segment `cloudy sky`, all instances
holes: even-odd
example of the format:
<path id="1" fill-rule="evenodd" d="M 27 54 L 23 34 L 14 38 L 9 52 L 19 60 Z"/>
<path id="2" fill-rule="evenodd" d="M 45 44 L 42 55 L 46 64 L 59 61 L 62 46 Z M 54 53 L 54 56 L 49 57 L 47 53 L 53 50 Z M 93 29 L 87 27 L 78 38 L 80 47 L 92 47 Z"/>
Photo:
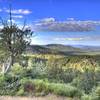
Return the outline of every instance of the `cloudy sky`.
<path id="1" fill-rule="evenodd" d="M 16 22 L 19 26 L 20 28 L 23 24 L 24 20 L 28 21 L 27 22 L 27 25 L 31 27 L 34 32 L 35 36 L 35 37 L 32 38 L 32 44 L 56 44 L 75 45 L 99 45 L 100 47 L 100 0 L 0 0 L 0 17 L 9 21 L 9 5 L 11 2 L 12 6 L 12 15 L 14 24 Z"/>

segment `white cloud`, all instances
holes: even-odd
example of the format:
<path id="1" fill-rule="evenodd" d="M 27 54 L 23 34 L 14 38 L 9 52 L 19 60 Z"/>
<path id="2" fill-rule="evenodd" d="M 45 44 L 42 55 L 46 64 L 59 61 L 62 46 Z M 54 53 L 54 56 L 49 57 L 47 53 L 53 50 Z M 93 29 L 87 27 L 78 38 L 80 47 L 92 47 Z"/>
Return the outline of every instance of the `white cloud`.
<path id="1" fill-rule="evenodd" d="M 45 18 L 39 21 L 42 22 L 48 22 L 46 23 L 51 22 L 55 22 L 55 18 L 49 17 L 51 18 Z"/>
<path id="2" fill-rule="evenodd" d="M 31 13 L 33 12 L 27 9 L 14 9 L 13 11 L 12 9 L 12 14 L 22 14 L 26 15 Z M 9 10 L 7 9 L 5 9 L 5 12 L 9 13 Z"/>
<path id="3" fill-rule="evenodd" d="M 56 38 L 53 40 L 60 41 L 81 41 L 86 39 L 84 38 Z"/>
<path id="4" fill-rule="evenodd" d="M 98 35 L 99 36 L 93 35 L 95 36 L 90 36 L 86 37 L 88 36 L 84 37 L 66 37 L 68 38 L 64 37 L 59 37 L 52 39 L 55 41 L 59 41 L 57 42 L 61 41 L 65 42 L 68 41 L 66 42 L 70 41 L 68 42 L 72 41 L 76 42 L 80 41 L 78 42 L 83 41 L 100 41 L 100 36 Z"/>
<path id="5" fill-rule="evenodd" d="M 66 38 L 66 40 L 71 41 L 80 41 L 85 39 L 83 38 Z"/>
<path id="6" fill-rule="evenodd" d="M 15 23 L 17 21 L 13 20 L 12 19 L 12 23 Z M 10 22 L 10 20 L 7 21 Z"/>
<path id="7" fill-rule="evenodd" d="M 90 31 L 94 30 L 97 25 L 100 25 L 100 21 L 94 21 L 90 20 L 84 21 L 74 20 L 74 18 L 68 18 L 68 20 L 64 21 L 57 21 L 53 18 L 46 18 L 44 19 L 43 19 L 36 23 L 33 27 L 35 31 L 53 31 L 64 32 L 68 31 L 66 32 L 77 32 Z"/>
<path id="8" fill-rule="evenodd" d="M 14 15 L 11 17 L 16 18 L 23 18 L 23 16 L 21 15 Z"/>
<path id="9" fill-rule="evenodd" d="M 73 18 L 67 18 L 67 20 L 72 21 L 75 19 Z"/>

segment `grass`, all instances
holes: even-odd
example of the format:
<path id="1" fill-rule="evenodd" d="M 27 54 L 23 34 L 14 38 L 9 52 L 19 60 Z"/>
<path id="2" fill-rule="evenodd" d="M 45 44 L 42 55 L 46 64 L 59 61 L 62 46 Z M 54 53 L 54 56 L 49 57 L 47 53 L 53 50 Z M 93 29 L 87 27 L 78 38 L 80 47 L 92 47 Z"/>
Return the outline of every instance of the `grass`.
<path id="1" fill-rule="evenodd" d="M 25 92 L 29 93 L 30 91 L 35 93 L 35 95 L 46 95 L 50 93 L 53 94 L 61 96 L 74 97 L 80 97 L 82 94 L 78 89 L 68 84 L 60 83 L 51 83 L 47 81 L 41 80 L 35 79 L 37 80 L 31 80 L 23 79 L 21 82 L 23 85 L 25 89 L 26 84 L 30 84 L 31 88 L 31 90 L 27 91 L 27 90 L 23 92 Z"/>

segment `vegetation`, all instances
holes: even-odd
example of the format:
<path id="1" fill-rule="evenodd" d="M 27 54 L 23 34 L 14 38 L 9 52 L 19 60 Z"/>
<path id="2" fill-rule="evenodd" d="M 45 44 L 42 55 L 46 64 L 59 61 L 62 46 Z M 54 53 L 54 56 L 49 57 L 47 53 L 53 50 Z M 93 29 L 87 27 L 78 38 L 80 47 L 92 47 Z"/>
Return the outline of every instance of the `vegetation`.
<path id="1" fill-rule="evenodd" d="M 23 29 L 18 28 L 15 24 L 12 23 L 11 12 L 10 13 L 10 23 L 8 23 L 2 22 L 4 26 L 0 31 L 0 82 L 0 95 L 24 96 L 44 96 L 49 94 L 53 94 L 57 95 L 70 97 L 72 98 L 76 98 L 76 100 L 100 100 L 100 56 L 92 55 L 91 56 L 87 55 L 66 55 L 69 53 L 64 54 L 67 49 L 60 51 L 59 50 L 59 44 L 55 49 L 55 45 L 48 45 L 48 49 L 47 47 L 38 47 L 41 49 L 35 48 L 39 52 L 35 52 L 34 55 L 30 53 L 26 52 L 25 54 L 25 52 L 30 42 L 30 37 L 33 33 L 31 30 L 23 27 Z M 64 48 L 61 44 L 60 49 Z M 52 47 L 53 51 L 51 53 L 51 49 Z M 69 47 L 74 51 L 73 50 L 74 48 Z"/>
<path id="2" fill-rule="evenodd" d="M 49 94 L 53 94 L 57 95 L 70 97 L 72 98 L 76 98 L 80 100 L 99 100 L 100 98 L 100 73 L 99 60 L 97 55 L 97 57 L 93 56 L 79 56 L 81 57 L 75 56 L 69 56 L 53 55 L 44 55 L 44 53 L 42 57 L 42 55 L 31 55 L 25 56 L 21 59 L 24 60 L 26 64 L 24 65 L 23 65 L 20 60 L 20 63 L 16 61 L 10 71 L 4 76 L 1 73 L 0 80 L 0 95 L 7 95 L 26 96 L 44 96 Z"/>
<path id="3" fill-rule="evenodd" d="M 2 23 L 3 27 L 4 28 L 0 29 L 0 51 L 4 51 L 1 53 L 5 53 L 3 55 L 2 61 L 1 62 L 3 63 L 2 68 L 2 73 L 4 74 L 8 72 L 11 67 L 11 65 L 12 67 L 16 59 L 18 59 L 25 50 L 26 48 L 30 43 L 30 37 L 32 36 L 33 32 L 32 33 L 31 29 L 27 28 L 25 28 L 25 24 L 22 29 L 18 27 L 15 23 L 12 23 L 11 9 L 10 11 L 10 22 L 2 20 Z"/>

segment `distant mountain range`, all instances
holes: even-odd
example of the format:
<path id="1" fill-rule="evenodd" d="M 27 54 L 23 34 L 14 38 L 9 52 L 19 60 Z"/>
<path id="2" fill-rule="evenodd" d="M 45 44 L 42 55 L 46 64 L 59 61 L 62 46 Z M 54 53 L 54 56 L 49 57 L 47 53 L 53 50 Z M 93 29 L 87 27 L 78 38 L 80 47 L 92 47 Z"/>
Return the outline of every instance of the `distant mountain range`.
<path id="1" fill-rule="evenodd" d="M 71 55 L 84 55 L 87 54 L 85 55 L 90 54 L 100 54 L 100 47 L 98 46 L 88 46 L 78 45 L 74 46 L 76 45 L 72 46 L 68 45 L 56 44 L 49 44 L 47 45 L 32 45 L 28 46 L 26 50 L 28 52 L 26 53 L 39 54 L 56 54 Z"/>
<path id="2" fill-rule="evenodd" d="M 88 46 L 84 45 L 86 46 L 82 45 L 78 45 L 73 47 L 79 48 L 85 51 L 89 51 L 96 52 L 100 52 L 100 46 Z"/>

